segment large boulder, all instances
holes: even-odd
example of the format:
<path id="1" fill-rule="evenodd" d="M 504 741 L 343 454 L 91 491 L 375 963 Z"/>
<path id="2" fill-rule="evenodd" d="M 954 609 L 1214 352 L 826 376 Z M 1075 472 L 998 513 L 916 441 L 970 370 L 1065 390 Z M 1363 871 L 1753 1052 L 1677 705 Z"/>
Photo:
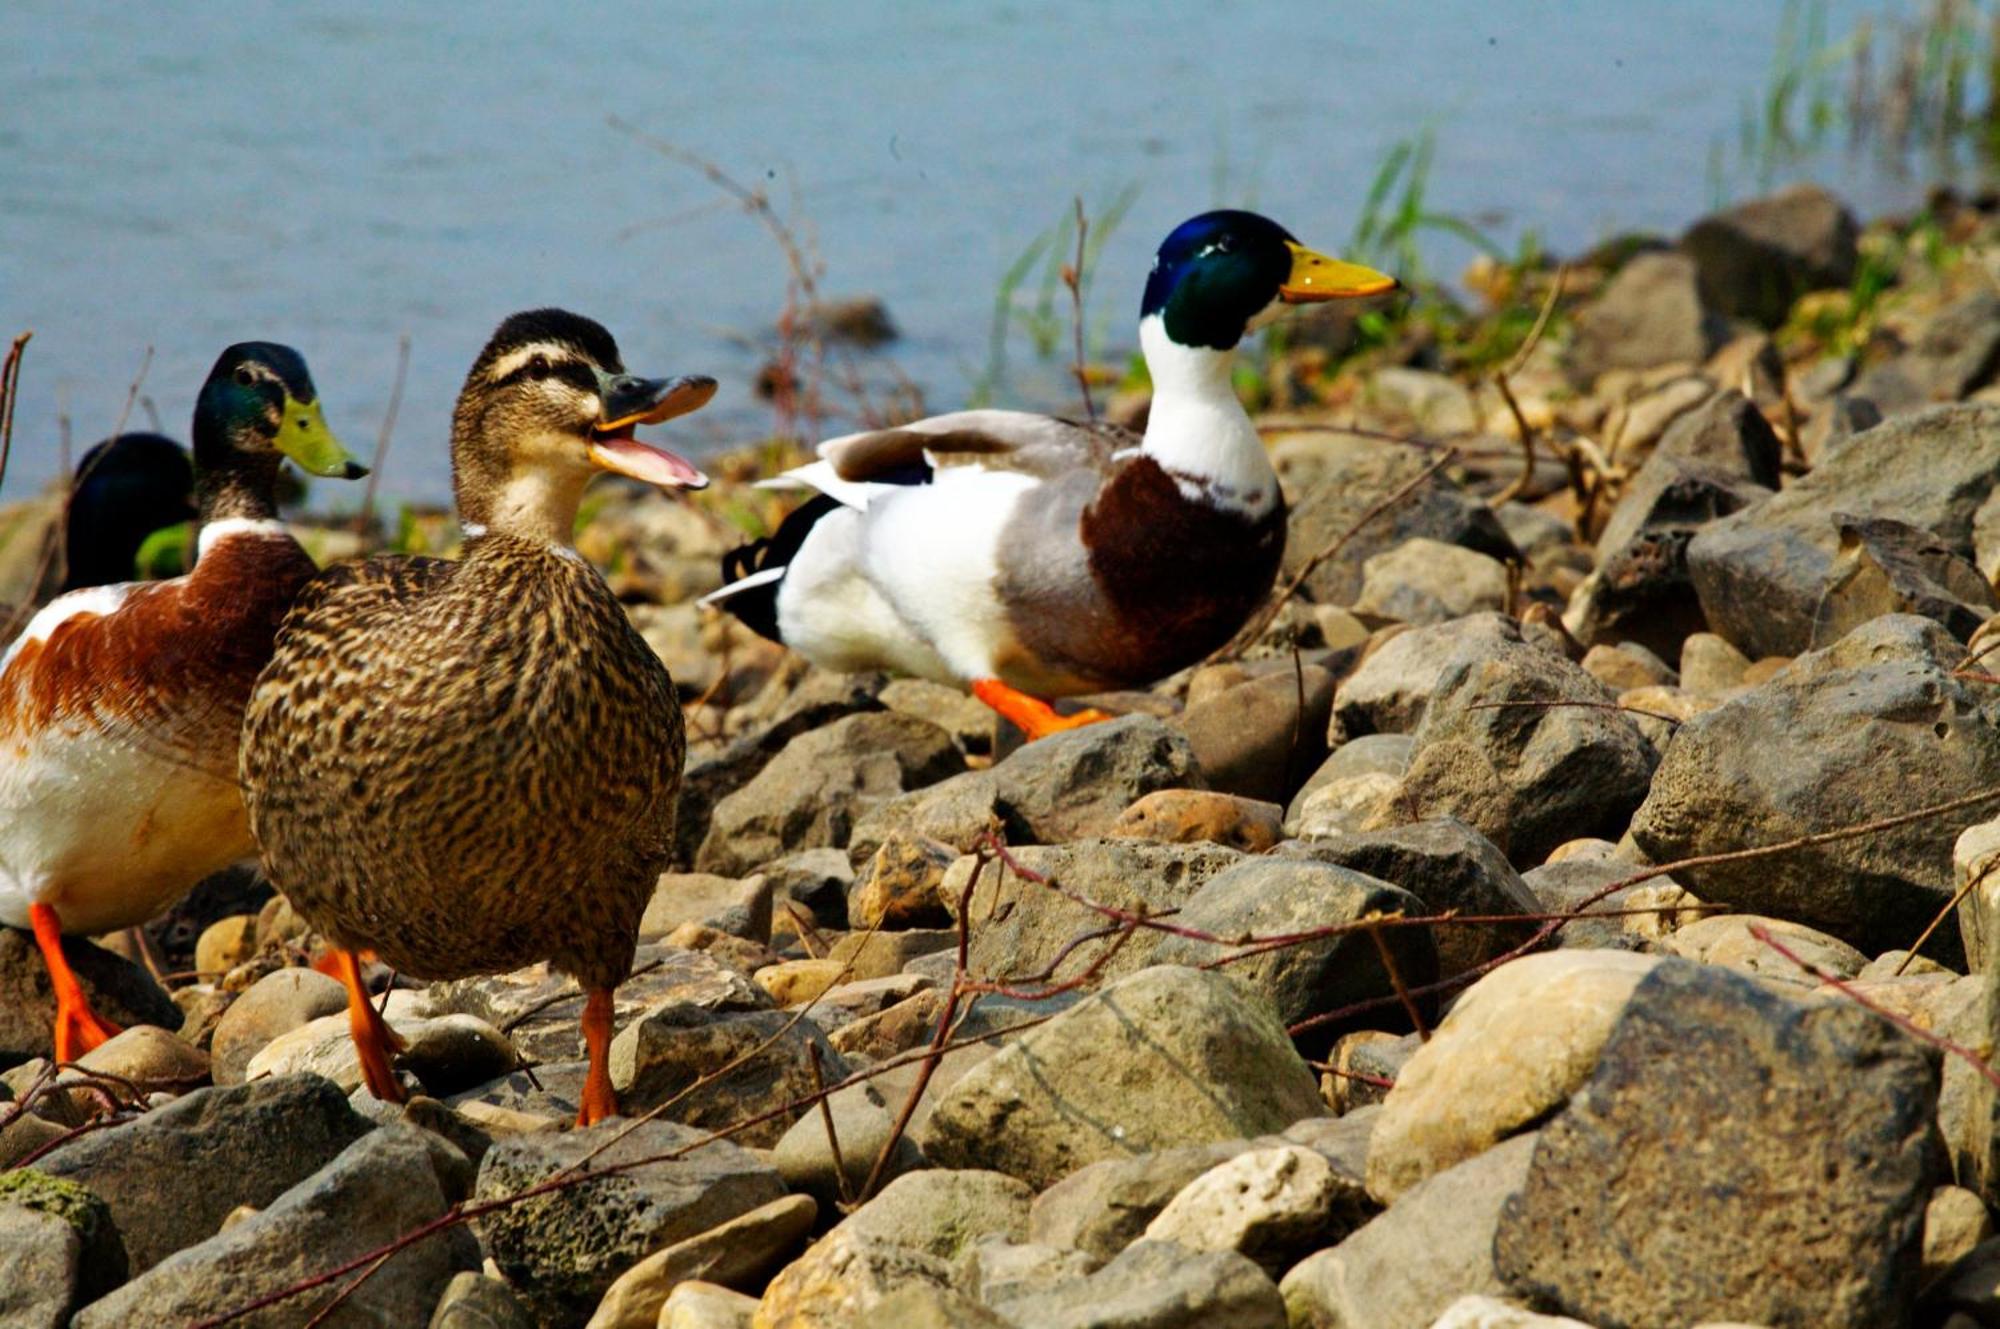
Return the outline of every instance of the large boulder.
<path id="1" fill-rule="evenodd" d="M 724 876 L 744 876 L 763 863 L 800 849 L 845 845 L 856 822 L 875 807 L 910 789 L 924 787 L 964 770 L 964 761 L 948 732 L 922 719 L 893 712 L 866 712 L 846 717 L 794 738 L 747 783 L 717 801 L 694 866 Z"/>
<path id="2" fill-rule="evenodd" d="M 1790 656 L 1826 642 L 1827 593 L 1842 573 L 1840 518 L 1889 518 L 1931 535 L 1952 553 L 1972 557 L 1974 519 L 2000 480 L 2000 405 L 1966 404 L 1929 409 L 1886 421 L 1829 451 L 1815 469 L 1773 497 L 1711 523 L 1687 545 L 1688 568 L 1710 627 L 1752 658 Z"/>
<path id="3" fill-rule="evenodd" d="M 1072 947 L 1079 935 L 1099 931 L 1112 921 L 1043 884 L 1025 879 L 999 859 L 981 860 L 969 856 L 954 863 L 939 891 L 955 919 L 962 900 L 970 905 L 969 965 L 977 975 L 998 978 L 1037 974 L 1062 958 L 1064 978 L 1084 969 L 1115 943 L 1118 949 L 1097 972 L 1105 978 L 1132 974 L 1152 963 L 1166 937 L 1154 929 L 1139 929 L 1121 943 L 1111 936 Z M 1107 839 L 1018 848 L 1011 855 L 1018 864 L 1102 905 L 1154 915 L 1185 906 L 1206 882 L 1244 857 L 1215 844 L 1161 844 L 1125 839 Z M 976 866 L 981 874 L 969 897 L 965 890 Z"/>
<path id="4" fill-rule="evenodd" d="M 1796 1002 L 1728 971 L 1672 960 L 1643 980 L 1603 1049 L 1592 1081 L 1541 1133 L 1524 1187 L 1506 1208 L 1492 1246 L 1499 1269 L 1519 1293 L 1594 1324 L 1673 1327 L 1724 1319 L 1770 1324 L 1905 1325 L 1916 1293 L 1925 1203 L 1944 1168 L 1935 1125 L 1936 1073 L 1919 1046 L 1870 1013 L 1846 1002 Z"/>
<path id="5" fill-rule="evenodd" d="M 1364 514 L 1422 475 L 1433 459 L 1418 449 L 1386 446 L 1379 439 L 1357 435 L 1316 433 L 1279 436 L 1273 443 L 1273 455 L 1290 507 L 1283 575 L 1291 576 L 1331 543 L 1351 531 L 1336 556 L 1324 560 L 1306 577 L 1305 590 L 1317 604 L 1352 604 L 1361 591 L 1367 559 L 1419 536 L 1465 547 L 1504 561 L 1518 559 L 1518 552 L 1484 501 L 1444 474 L 1434 474 L 1374 520 L 1355 528 Z"/>
<path id="6" fill-rule="evenodd" d="M 337 1157 L 370 1129 L 334 1084 L 316 1075 L 293 1075 L 194 1091 L 127 1123 L 77 1137 L 37 1161 L 40 1171 L 85 1185 L 106 1202 L 124 1240 L 133 1271 L 139 1273 L 216 1232 L 227 1215 L 240 1205 L 263 1207 Z"/>
<path id="7" fill-rule="evenodd" d="M 1129 715 L 1108 722 L 1085 726 L 1023 746 L 986 770 L 969 772 L 886 802 L 856 825 L 850 850 L 856 862 L 865 862 L 895 830 L 903 830 L 967 850 L 990 829 L 1001 829 L 1012 843 L 1053 843 L 1107 833 L 1131 802 L 1158 789 L 1206 787 L 1187 738 L 1178 730 L 1148 715 Z"/>
<path id="8" fill-rule="evenodd" d="M 1585 387 L 1609 369 L 1650 369 L 1671 364 L 1699 364 L 1727 340 L 1726 320 L 1703 299 L 1696 262 L 1684 254 L 1652 252 L 1634 256 L 1575 317 L 1575 336 L 1569 352 L 1568 367 L 1573 378 Z"/>
<path id="9" fill-rule="evenodd" d="M 1350 869 L 1299 858 L 1257 857 L 1244 860 L 1209 879 L 1174 916 L 1176 925 L 1226 938 L 1289 935 L 1389 914 L 1413 918 L 1427 913 L 1425 902 L 1399 887 Z M 1430 932 L 1419 927 L 1390 927 L 1377 930 L 1396 972 L 1392 979 L 1376 941 L 1361 928 L 1294 945 L 1268 949 L 1227 965 L 1227 972 L 1264 995 L 1286 1027 L 1370 998 L 1393 997 L 1397 977 L 1406 988 L 1428 985 L 1437 975 L 1437 956 Z M 1198 966 L 1222 958 L 1235 948 L 1168 934 L 1153 953 L 1159 963 Z M 1317 1029 L 1305 1045 L 1324 1048 L 1335 1029 Z"/>
<path id="10" fill-rule="evenodd" d="M 364 1255 L 445 1214 L 449 1205 L 444 1171 L 467 1166 L 450 1146 L 411 1126 L 389 1126 L 372 1131 L 263 1209 L 176 1253 L 107 1296 L 86 1306 L 73 1322 L 74 1329 L 120 1329 L 124 1326 L 182 1324 L 214 1318 Z M 477 1248 L 461 1228 L 410 1246 L 353 1289 L 334 1323 L 362 1325 L 425 1324 L 452 1274 L 477 1265 Z M 304 1323 L 320 1302 L 309 1295 L 278 1303 L 231 1323 L 267 1329 Z"/>
<path id="11" fill-rule="evenodd" d="M 1605 687 L 1566 658 L 1522 644 L 1484 657 L 1463 658 L 1441 678 L 1416 729 L 1414 759 L 1403 778 L 1399 805 L 1417 818 L 1455 816 L 1485 835 L 1516 864 L 1537 864 L 1557 845 L 1572 838 L 1600 835 L 1615 839 L 1645 795 L 1657 757 L 1631 718 L 1617 711 Z"/>
<path id="12" fill-rule="evenodd" d="M 1679 244 L 1698 266 L 1698 286 L 1705 303 L 1724 314 L 1774 328 L 1784 322 L 1796 298 L 1812 290 L 1847 286 L 1852 282 L 1858 261 L 1859 224 L 1838 198 L 1819 186 L 1801 183 L 1710 215 L 1693 224 Z"/>
<path id="13" fill-rule="evenodd" d="M 621 1272 L 648 1254 L 697 1235 L 782 1198 L 786 1187 L 776 1170 L 726 1140 L 700 1144 L 703 1132 L 669 1122 L 610 1121 L 583 1130 L 518 1136 L 496 1143 L 481 1162 L 474 1198 L 483 1202 L 528 1190 L 582 1165 L 587 1156 L 601 1169 L 655 1160 L 488 1212 L 475 1222 L 486 1254 L 546 1323 L 580 1325 Z"/>
<path id="14" fill-rule="evenodd" d="M 928 1157 L 943 1166 L 992 1168 L 1041 1188 L 1092 1162 L 1169 1146 L 1274 1132 L 1323 1110 L 1314 1081 L 1273 1011 L 1242 984 L 1221 973 L 1158 965 L 1119 981 L 1027 1033 L 966 1073 L 938 1103 L 920 1139 Z"/>
<path id="15" fill-rule="evenodd" d="M 1460 997 L 1443 1023 L 1403 1066 L 1376 1117 L 1367 1159 L 1369 1191 L 1381 1203 L 1391 1204 L 1422 1182 L 1543 1121 L 1588 1080 L 1602 1047 L 1636 987 L 1660 961 L 1655 957 L 1610 950 L 1572 950 L 1521 957 L 1483 977 Z"/>
<path id="16" fill-rule="evenodd" d="M 1313 841 L 1291 842 L 1279 854 L 1305 857 L 1351 870 L 1396 886 L 1419 898 L 1426 913 L 1454 912 L 1460 916 L 1492 918 L 1542 913 L 1542 904 L 1497 846 L 1463 821 L 1447 816 L 1390 828 Z M 1432 930 L 1438 976 L 1449 977 L 1466 972 L 1525 942 L 1537 930 L 1534 922 L 1451 923 Z"/>
<path id="17" fill-rule="evenodd" d="M 1991 788 L 2000 777 L 2000 735 L 1982 686 L 1953 677 L 1965 650 L 1930 620 L 1900 616 L 1878 619 L 1822 650 L 1801 657 L 1762 684 L 1681 725 L 1630 828 L 1637 846 L 1656 862 L 1766 845 L 1919 808 Z M 1972 810 L 1798 850 L 1780 857 L 1688 868 L 1677 874 L 1701 898 L 1809 924 L 1872 954 L 1909 945 L 1954 895 L 1951 852 L 1954 836 L 1982 815 Z M 1947 962 L 1961 954 L 1955 927 L 1948 923 L 1932 937 L 1931 950 Z"/>

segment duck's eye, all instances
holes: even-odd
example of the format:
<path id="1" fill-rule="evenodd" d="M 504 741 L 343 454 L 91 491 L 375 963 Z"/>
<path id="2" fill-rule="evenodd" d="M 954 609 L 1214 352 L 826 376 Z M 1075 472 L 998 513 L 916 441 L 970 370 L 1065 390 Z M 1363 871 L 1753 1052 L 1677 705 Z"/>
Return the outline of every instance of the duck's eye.
<path id="1" fill-rule="evenodd" d="M 547 378 L 552 373 L 552 366 L 548 358 L 541 354 L 537 354 L 528 361 L 527 370 L 530 377 L 538 380 Z"/>
<path id="2" fill-rule="evenodd" d="M 248 366 L 238 366 L 234 372 L 234 379 L 237 384 L 244 386 L 251 386 L 255 380 L 255 376 Z"/>

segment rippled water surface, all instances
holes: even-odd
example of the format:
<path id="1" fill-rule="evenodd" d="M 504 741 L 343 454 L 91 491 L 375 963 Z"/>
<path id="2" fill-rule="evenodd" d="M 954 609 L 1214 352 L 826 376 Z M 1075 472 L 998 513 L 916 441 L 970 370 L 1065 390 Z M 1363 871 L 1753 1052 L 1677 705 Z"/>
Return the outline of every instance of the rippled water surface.
<path id="1" fill-rule="evenodd" d="M 1220 202 L 1253 203 L 1320 248 L 1340 248 L 1383 153 L 1428 121 L 1438 136 L 1431 205 L 1475 218 L 1506 241 L 1531 227 L 1559 251 L 1629 226 L 1677 230 L 1709 204 L 1711 155 L 1767 81 L 1779 4 L 1686 0 L 1679 4 L 1349 0 L 1341 4 L 1013 3 L 462 5 L 5 0 L 0 28 L 0 332 L 32 327 L 9 494 L 42 484 L 57 468 L 57 416 L 66 402 L 79 447 L 110 430 L 147 345 L 155 349 L 144 387 L 171 433 L 184 434 L 195 390 L 222 345 L 251 337 L 289 341 L 308 355 L 335 427 L 365 451 L 385 411 L 400 332 L 413 337 L 410 381 L 384 489 L 426 499 L 445 494 L 447 411 L 464 369 L 499 316 L 528 304 L 563 303 L 610 325 L 635 372 L 712 372 L 726 384 L 715 406 L 674 435 L 695 450 L 752 434 L 766 417 L 749 393 L 759 337 L 784 299 L 785 269 L 768 237 L 703 179 L 606 125 L 612 113 L 803 205 L 834 293 L 878 293 L 906 334 L 893 355 L 938 408 L 960 404 L 984 365 L 993 299 L 1006 266 L 1080 194 L 1095 207 L 1132 183 L 1138 198 L 1105 251 L 1093 311 L 1117 339 L 1159 236 L 1184 216 Z M 1869 211 L 1908 202 L 1913 185 L 1829 156 L 1809 168 Z M 1881 5 L 1831 4 L 1833 31 Z"/>

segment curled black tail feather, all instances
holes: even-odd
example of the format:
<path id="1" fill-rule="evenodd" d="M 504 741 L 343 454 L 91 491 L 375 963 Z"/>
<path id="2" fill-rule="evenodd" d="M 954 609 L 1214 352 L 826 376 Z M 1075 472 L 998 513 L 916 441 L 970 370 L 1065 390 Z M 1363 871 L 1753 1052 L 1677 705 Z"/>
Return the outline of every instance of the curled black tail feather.
<path id="1" fill-rule="evenodd" d="M 771 536 L 749 542 L 722 555 L 722 569 L 725 585 L 769 568 L 789 566 L 816 522 L 842 505 L 826 495 L 816 495 L 786 517 Z M 729 597 L 720 604 L 755 632 L 775 642 L 783 642 L 777 621 L 777 596 L 782 578 Z"/>

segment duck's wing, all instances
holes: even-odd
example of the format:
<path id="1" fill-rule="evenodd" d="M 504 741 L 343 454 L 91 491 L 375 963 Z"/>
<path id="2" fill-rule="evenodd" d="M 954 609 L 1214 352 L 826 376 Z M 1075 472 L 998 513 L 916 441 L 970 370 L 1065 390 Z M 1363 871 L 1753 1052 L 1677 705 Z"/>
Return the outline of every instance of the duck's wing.
<path id="1" fill-rule="evenodd" d="M 820 460 L 792 470 L 768 483 L 774 487 L 810 487 L 849 507 L 866 508 L 872 497 L 886 489 L 932 482 L 940 473 L 961 468 L 1025 474 L 1044 481 L 1078 471 L 1108 474 L 1120 452 L 1137 446 L 1138 436 L 1118 426 L 1077 421 L 1029 412 L 984 409 L 955 412 L 885 429 L 866 431 L 825 441 L 817 449 Z"/>
<path id="2" fill-rule="evenodd" d="M 305 635 L 327 637 L 343 634 L 380 612 L 432 594 L 444 588 L 459 567 L 456 561 L 423 556 L 385 555 L 333 565 L 312 579 L 296 599 L 281 631 L 281 648 Z"/>

